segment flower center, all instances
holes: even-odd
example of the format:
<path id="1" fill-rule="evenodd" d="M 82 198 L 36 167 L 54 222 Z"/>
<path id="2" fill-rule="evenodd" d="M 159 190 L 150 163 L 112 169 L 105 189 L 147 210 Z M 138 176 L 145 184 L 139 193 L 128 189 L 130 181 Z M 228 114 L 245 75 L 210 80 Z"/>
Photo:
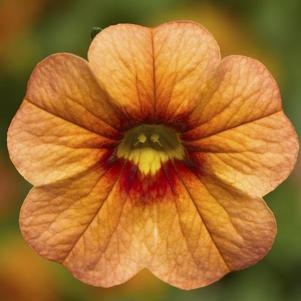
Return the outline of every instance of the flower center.
<path id="1" fill-rule="evenodd" d="M 180 160 L 184 159 L 184 148 L 180 140 L 179 135 L 176 131 L 171 128 L 161 125 L 153 125 L 143 124 L 127 131 L 117 149 L 117 157 L 129 160 L 137 166 L 142 174 L 147 175 L 153 175 L 157 173 L 165 162 L 176 159 Z"/>

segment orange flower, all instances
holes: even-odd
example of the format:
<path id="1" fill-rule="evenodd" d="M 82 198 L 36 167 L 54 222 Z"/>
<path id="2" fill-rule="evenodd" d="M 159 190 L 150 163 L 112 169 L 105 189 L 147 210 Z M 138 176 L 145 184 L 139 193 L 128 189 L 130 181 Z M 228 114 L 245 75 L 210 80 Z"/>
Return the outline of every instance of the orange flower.
<path id="1" fill-rule="evenodd" d="M 208 285 L 229 272 L 247 267 L 257 262 L 270 250 L 276 233 L 274 216 L 263 201 L 261 197 L 271 191 L 289 175 L 296 160 L 298 144 L 295 132 L 282 110 L 279 90 L 273 78 L 263 65 L 256 60 L 240 56 L 228 56 L 221 61 L 219 47 L 211 34 L 195 23 L 182 21 L 166 23 L 154 29 L 128 24 L 110 26 L 97 35 L 90 47 L 87 61 L 74 55 L 65 53 L 52 55 L 37 65 L 30 78 L 25 98 L 10 127 L 8 135 L 8 145 L 11 158 L 20 173 L 35 186 L 27 197 L 21 211 L 20 223 L 23 236 L 36 251 L 46 258 L 60 262 L 79 279 L 92 285 L 107 287 L 123 283 L 145 267 L 162 280 L 181 288 L 188 289 Z"/>

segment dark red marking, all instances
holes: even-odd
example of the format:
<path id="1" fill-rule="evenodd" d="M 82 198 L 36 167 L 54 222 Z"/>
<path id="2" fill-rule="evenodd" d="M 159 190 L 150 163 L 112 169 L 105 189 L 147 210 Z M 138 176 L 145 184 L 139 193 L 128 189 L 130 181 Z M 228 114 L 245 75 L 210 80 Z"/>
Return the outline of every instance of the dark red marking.
<path id="1" fill-rule="evenodd" d="M 120 180 L 120 184 L 121 190 L 127 194 L 135 202 L 139 202 L 142 204 L 159 201 L 162 200 L 163 196 L 171 191 L 170 185 L 175 185 L 176 175 L 172 163 L 170 162 L 165 163 L 158 172 L 154 175 L 144 175 L 141 173 L 136 165 L 128 161 L 121 175 Z"/>
<path id="2" fill-rule="evenodd" d="M 160 170 L 154 175 L 143 175 L 135 164 L 126 160 L 117 158 L 114 154 L 114 150 L 110 150 L 103 158 L 103 159 L 100 163 L 102 167 L 108 169 L 108 175 L 111 176 L 113 181 L 119 178 L 119 185 L 121 197 L 128 198 L 137 204 L 146 204 L 152 202 L 159 202 L 163 200 L 165 195 L 169 193 L 174 193 L 175 189 L 174 188 L 178 180 L 178 171 L 183 175 L 191 173 L 201 176 L 202 174 L 202 166 L 204 163 L 203 157 L 198 155 L 198 158 L 192 153 L 185 158 L 186 159 L 181 161 L 179 160 L 169 161 L 163 164 Z"/>

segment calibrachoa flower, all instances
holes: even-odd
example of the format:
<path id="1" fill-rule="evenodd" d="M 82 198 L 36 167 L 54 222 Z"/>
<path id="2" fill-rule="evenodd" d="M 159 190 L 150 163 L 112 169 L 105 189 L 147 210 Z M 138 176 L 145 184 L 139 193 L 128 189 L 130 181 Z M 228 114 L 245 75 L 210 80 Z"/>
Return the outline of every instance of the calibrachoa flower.
<path id="1" fill-rule="evenodd" d="M 25 98 L 10 127 L 8 134 L 8 146 L 11 158 L 19 172 L 34 185 L 22 207 L 20 221 L 23 236 L 36 251 L 46 258 L 60 262 L 82 281 L 97 286 L 107 287 L 123 283 L 144 267 L 161 279 L 177 287 L 188 289 L 208 285 L 229 272 L 247 267 L 257 262 L 270 250 L 276 233 L 275 218 L 261 198 L 289 176 L 296 160 L 298 144 L 295 132 L 282 110 L 280 95 L 276 82 L 263 65 L 254 59 L 240 56 L 228 56 L 221 61 L 219 47 L 210 33 L 195 23 L 182 21 L 167 23 L 152 29 L 136 25 L 124 24 L 108 27 L 96 36 L 88 50 L 88 61 L 68 53 L 51 55 L 36 66 L 30 78 Z"/>

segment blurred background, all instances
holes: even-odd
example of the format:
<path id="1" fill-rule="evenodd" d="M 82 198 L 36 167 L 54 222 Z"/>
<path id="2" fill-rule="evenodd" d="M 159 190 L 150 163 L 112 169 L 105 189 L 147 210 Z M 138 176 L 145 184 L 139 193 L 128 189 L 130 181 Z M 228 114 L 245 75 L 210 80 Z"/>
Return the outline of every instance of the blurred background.
<path id="1" fill-rule="evenodd" d="M 199 22 L 212 32 L 221 46 L 222 55 L 241 54 L 259 59 L 269 68 L 280 85 L 284 109 L 300 134 L 301 130 L 301 42 L 300 34 L 301 26 L 301 0 L 271 0 L 251 1 L 219 0 L 212 1 L 170 0 L 0 0 L 0 254 L 0 301 L 91 301 L 102 300 L 106 301 L 149 300 L 196 301 L 200 300 L 215 301 L 241 300 L 246 301 L 301 301 L 301 166 L 300 159 L 294 172 L 287 181 L 265 198 L 276 216 L 278 224 L 278 235 L 272 250 L 264 260 L 252 268 L 228 275 L 220 281 L 208 287 L 187 292 L 179 290 L 161 282 L 147 272 L 142 272 L 126 284 L 110 289 L 101 289 L 88 286 L 77 281 L 62 267 L 39 257 L 22 240 L 18 227 L 18 216 L 20 207 L 30 187 L 16 171 L 9 160 L 6 147 L 6 133 L 10 122 L 20 104 L 25 93 L 27 80 L 34 66 L 47 55 L 57 52 L 70 52 L 85 57 L 90 41 L 90 31 L 93 26 L 105 27 L 116 23 L 127 22 L 153 26 L 172 19 L 189 19 Z"/>

